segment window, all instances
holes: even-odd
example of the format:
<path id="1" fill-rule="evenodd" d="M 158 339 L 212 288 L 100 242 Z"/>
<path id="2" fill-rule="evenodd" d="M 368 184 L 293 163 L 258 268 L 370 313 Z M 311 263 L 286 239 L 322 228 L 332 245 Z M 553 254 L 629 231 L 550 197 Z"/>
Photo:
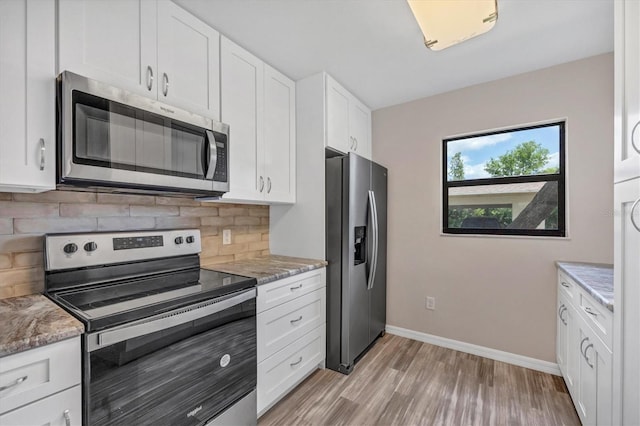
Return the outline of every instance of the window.
<path id="1" fill-rule="evenodd" d="M 444 139 L 443 147 L 443 232 L 451 234 L 480 234 L 546 236 L 564 237 L 566 233 L 565 222 L 565 122 L 547 124 Z"/>

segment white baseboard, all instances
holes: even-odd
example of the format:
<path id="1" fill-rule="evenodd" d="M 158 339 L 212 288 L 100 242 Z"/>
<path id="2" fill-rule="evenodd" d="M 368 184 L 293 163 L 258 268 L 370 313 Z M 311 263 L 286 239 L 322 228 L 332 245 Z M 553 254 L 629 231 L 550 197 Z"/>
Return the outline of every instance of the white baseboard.
<path id="1" fill-rule="evenodd" d="M 389 325 L 386 325 L 386 332 L 395 335 L 463 352 L 484 357 L 490 359 L 515 365 L 559 376 L 561 373 L 557 363 L 550 362 L 494 349 L 438 336 Z"/>

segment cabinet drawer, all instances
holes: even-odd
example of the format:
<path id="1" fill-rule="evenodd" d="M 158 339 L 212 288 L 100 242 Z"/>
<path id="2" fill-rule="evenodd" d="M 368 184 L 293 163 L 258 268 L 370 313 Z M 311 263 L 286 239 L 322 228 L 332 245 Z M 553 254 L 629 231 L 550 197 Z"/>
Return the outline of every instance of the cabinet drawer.
<path id="1" fill-rule="evenodd" d="M 76 386 L 7 413 L 0 416 L 0 425 L 15 426 L 47 425 L 52 426 L 81 426 L 82 422 L 81 397 L 81 385 Z M 66 424 L 66 418 L 70 420 Z"/>
<path id="2" fill-rule="evenodd" d="M 578 285 L 571 279 L 567 275 L 560 271 L 558 271 L 558 295 L 562 294 L 565 295 L 568 301 L 575 304 L 576 294 L 578 289 Z"/>
<path id="3" fill-rule="evenodd" d="M 318 289 L 326 285 L 326 272 L 325 268 L 321 268 L 259 286 L 257 288 L 257 312 L 259 313 L 294 299 L 302 295 Z"/>
<path id="4" fill-rule="evenodd" d="M 260 414 L 287 392 L 309 373 L 324 359 L 325 347 L 325 326 L 321 325 L 271 357 L 258 364 L 257 381 L 257 399 L 258 413 Z"/>
<path id="5" fill-rule="evenodd" d="M 257 357 L 259 362 L 267 358 L 325 322 L 326 312 L 325 299 L 325 289 L 323 288 L 307 294 L 257 315 Z"/>
<path id="6" fill-rule="evenodd" d="M 589 326 L 602 341 L 610 351 L 612 347 L 613 321 L 613 313 L 596 301 L 583 289 L 579 289 L 578 311 Z"/>
<path id="7" fill-rule="evenodd" d="M 0 359 L 0 387 L 9 387 L 0 392 L 0 413 L 6 412 L 73 386 L 81 382 L 81 360 L 80 337 L 70 339 L 11 355 Z"/>

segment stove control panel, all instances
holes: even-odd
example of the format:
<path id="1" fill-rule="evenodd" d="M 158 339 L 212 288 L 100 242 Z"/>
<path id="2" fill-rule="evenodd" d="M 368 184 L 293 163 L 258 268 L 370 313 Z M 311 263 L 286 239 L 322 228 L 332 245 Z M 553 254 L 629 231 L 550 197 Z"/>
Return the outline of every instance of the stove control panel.
<path id="1" fill-rule="evenodd" d="M 164 245 L 163 236 L 161 235 L 154 235 L 150 236 L 137 236 L 127 237 L 113 238 L 113 250 L 120 250 L 135 249 L 153 247 L 161 247 Z M 181 238 L 180 236 L 175 238 Z"/>
<path id="2" fill-rule="evenodd" d="M 200 253 L 201 249 L 200 231 L 195 228 L 185 230 L 165 230 L 126 232 L 59 234 L 45 235 L 45 247 L 46 271 L 54 270 L 94 266 L 158 258 Z"/>

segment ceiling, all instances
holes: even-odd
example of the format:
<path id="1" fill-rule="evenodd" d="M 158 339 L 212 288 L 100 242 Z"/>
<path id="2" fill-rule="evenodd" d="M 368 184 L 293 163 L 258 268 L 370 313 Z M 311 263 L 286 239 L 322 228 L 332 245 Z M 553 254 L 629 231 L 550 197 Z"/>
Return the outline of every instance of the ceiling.
<path id="1" fill-rule="evenodd" d="M 613 47 L 613 0 L 498 0 L 499 18 L 494 28 L 485 34 L 439 52 L 431 51 L 423 46 L 423 37 L 406 1 L 402 0 L 174 0 L 179 4 L 222 33 L 294 80 L 325 70 L 374 110 L 384 107 L 460 88 L 611 51 Z"/>

